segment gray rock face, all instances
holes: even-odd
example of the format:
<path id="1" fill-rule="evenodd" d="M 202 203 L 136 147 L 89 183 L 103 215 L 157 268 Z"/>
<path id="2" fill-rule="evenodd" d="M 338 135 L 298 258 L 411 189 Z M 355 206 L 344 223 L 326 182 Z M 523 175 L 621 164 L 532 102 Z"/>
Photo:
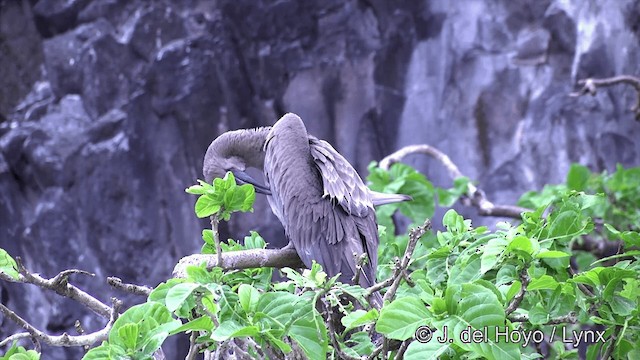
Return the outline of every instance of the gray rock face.
<path id="1" fill-rule="evenodd" d="M 640 158 L 640 125 L 628 110 L 636 99 L 632 89 L 623 86 L 599 91 L 597 97 L 569 98 L 577 78 L 639 73 L 640 8 L 632 1 L 585 2 L 581 1 L 327 1 L 322 2 L 230 0 L 219 1 L 149 2 L 133 0 L 30 1 L 0 0 L 0 246 L 23 260 L 30 269 L 49 277 L 68 267 L 96 272 L 96 278 L 71 279 L 106 302 L 113 294 L 104 281 L 106 275 L 152 286 L 167 278 L 179 257 L 198 251 L 203 222 L 193 216 L 194 197 L 183 192 L 201 176 L 201 162 L 208 143 L 224 130 L 272 124 L 285 111 L 297 112 L 306 122 L 310 132 L 333 143 L 365 177 L 367 164 L 406 144 L 428 143 L 442 150 L 496 202 L 514 203 L 518 195 L 548 183 L 561 182 L 571 162 L 579 162 L 596 170 L 613 169 L 616 163 L 638 165 Z M 29 287 L 3 284 L 3 302 L 44 330 L 59 332 L 70 329 L 77 318 L 89 330 L 100 328 L 102 321 L 67 300 Z M 240 238 L 257 228 L 273 246 L 285 245 L 282 229 L 263 199 L 259 199 L 255 213 L 238 216 L 223 228 L 223 235 Z M 413 155 L 405 160 L 421 169 L 437 186 L 451 184 L 439 163 Z M 79 358 L 77 350 L 50 350 L 48 358 Z M 1 339 L 13 328 L 3 323 Z M 129 305 L 142 300 L 124 296 Z M 494 223 L 496 219 L 475 219 L 482 223 Z M 465 215 L 475 217 L 474 212 L 464 208 Z"/>

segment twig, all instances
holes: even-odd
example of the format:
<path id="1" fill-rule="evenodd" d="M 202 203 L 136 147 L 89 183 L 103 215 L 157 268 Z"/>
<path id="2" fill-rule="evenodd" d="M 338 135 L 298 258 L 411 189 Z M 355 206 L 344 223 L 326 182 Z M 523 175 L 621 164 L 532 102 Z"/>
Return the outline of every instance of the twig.
<path id="1" fill-rule="evenodd" d="M 27 338 L 31 338 L 31 334 L 27 332 L 24 332 L 20 333 L 14 334 L 8 337 L 1 341 L 0 342 L 0 347 L 6 346 L 14 341 L 16 341 Z"/>
<path id="2" fill-rule="evenodd" d="M 579 80 L 577 84 L 583 87 L 579 90 L 570 94 L 573 97 L 578 97 L 587 94 L 595 96 L 598 87 L 607 87 L 623 83 L 633 86 L 636 91 L 637 98 L 635 103 L 630 110 L 634 112 L 637 121 L 640 121 L 640 78 L 629 75 L 621 75 L 608 78 L 598 79 L 590 78 Z"/>
<path id="3" fill-rule="evenodd" d="M 119 290 L 136 295 L 147 296 L 150 294 L 153 289 L 149 287 L 145 286 L 138 285 L 125 283 L 119 278 L 115 277 L 107 277 L 107 283 L 111 286 Z"/>
<path id="4" fill-rule="evenodd" d="M 185 358 L 185 360 L 195 360 L 199 351 L 198 346 L 196 343 L 197 336 L 197 332 L 193 331 L 195 332 L 192 332 L 189 339 L 190 341 L 189 349 L 188 353 Z"/>
<path id="5" fill-rule="evenodd" d="M 415 228 L 410 231 L 408 244 L 403 257 L 399 262 L 394 270 L 393 279 L 388 291 L 385 294 L 383 298 L 383 302 L 390 301 L 393 299 L 402 279 L 404 278 L 403 274 L 408 267 L 414 250 L 419 240 L 431 227 L 431 223 L 429 219 L 426 219 L 423 225 Z M 367 293 L 371 293 L 370 288 L 367 289 Z M 372 288 L 376 286 L 375 284 Z"/>
<path id="6" fill-rule="evenodd" d="M 528 265 L 527 263 L 520 272 L 519 276 L 521 283 L 521 288 L 511 301 L 505 311 L 505 315 L 508 315 L 514 312 L 518 308 L 524 297 L 526 292 L 527 285 L 529 284 L 530 278 L 527 273 Z"/>
<path id="7" fill-rule="evenodd" d="M 355 252 L 353 255 L 356 261 L 356 270 L 354 275 L 352 279 L 352 283 L 354 284 L 358 284 L 359 283 L 359 279 L 362 271 L 362 267 L 365 262 L 367 258 L 367 257 L 366 253 L 364 253 L 359 256 Z"/>
<path id="8" fill-rule="evenodd" d="M 410 340 L 407 340 L 403 341 L 396 355 L 395 359 L 398 360 L 402 360 L 404 357 L 404 353 L 405 353 L 407 348 L 411 341 Z"/>
<path id="9" fill-rule="evenodd" d="M 225 252 L 220 255 L 223 260 L 222 269 L 227 270 L 256 268 L 263 267 L 269 267 L 282 268 L 286 267 L 295 268 L 307 268 L 300 259 L 295 249 L 250 249 L 252 250 L 232 251 Z M 173 276 L 180 278 L 186 277 L 186 268 L 189 266 L 198 266 L 204 262 L 209 270 L 219 265 L 218 255 L 202 254 L 194 254 L 181 259 L 175 267 L 173 271 Z"/>
<path id="10" fill-rule="evenodd" d="M 587 286 L 581 283 L 577 283 L 578 288 L 586 295 L 590 297 L 594 297 L 595 295 Z M 568 270 L 571 276 L 574 277 L 578 274 L 570 267 L 569 266 Z"/>
<path id="11" fill-rule="evenodd" d="M 66 270 L 60 273 L 51 279 L 46 279 L 37 274 L 30 273 L 24 266 L 21 261 L 20 257 L 16 257 L 16 261 L 20 277 L 17 282 L 32 284 L 44 289 L 52 290 L 58 294 L 78 302 L 85 305 L 95 313 L 105 318 L 109 318 L 111 313 L 112 308 L 85 292 L 75 286 L 68 283 L 67 279 L 68 275 L 76 273 L 85 274 L 90 274 L 81 270 Z"/>
<path id="12" fill-rule="evenodd" d="M 352 356 L 342 351 L 342 350 L 338 341 L 336 337 L 336 333 L 335 328 L 333 322 L 333 311 L 331 305 L 322 300 L 322 302 L 324 305 L 328 320 L 327 322 L 331 342 L 333 347 L 336 352 L 339 359 L 352 360 L 361 360 L 357 357 Z"/>
<path id="13" fill-rule="evenodd" d="M 219 219 L 217 214 L 214 214 L 210 216 L 210 220 L 212 231 L 212 233 L 215 245 L 217 258 L 217 262 L 218 266 L 222 267 L 223 266 L 222 255 L 222 250 L 221 248 L 218 227 L 219 223 Z"/>
<path id="14" fill-rule="evenodd" d="M 414 153 L 427 155 L 439 161 L 447 170 L 451 179 L 456 179 L 463 176 L 458 167 L 451 160 L 447 155 L 434 147 L 426 144 L 407 146 L 387 156 L 380 161 L 380 168 L 387 170 L 395 163 L 399 162 L 406 156 Z M 517 206 L 505 205 L 498 205 L 494 204 L 487 199 L 485 193 L 472 184 L 468 183 L 466 192 L 467 202 L 462 203 L 468 206 L 470 205 L 478 208 L 478 213 L 482 216 L 491 216 L 508 217 L 518 219 L 522 218 L 520 213 L 532 211 L 529 209 Z"/>
<path id="15" fill-rule="evenodd" d="M 569 313 L 569 314 L 562 316 L 554 318 L 549 319 L 544 325 L 552 325 L 566 323 L 575 323 L 579 320 L 574 313 Z M 507 318 L 512 322 L 525 322 L 529 321 L 528 315 L 520 314 L 512 315 Z"/>
<path id="16" fill-rule="evenodd" d="M 110 319 L 103 329 L 86 335 L 71 336 L 66 333 L 56 336 L 46 334 L 36 328 L 4 305 L 0 304 L 0 311 L 6 317 L 24 329 L 33 338 L 37 340 L 53 346 L 57 346 L 70 347 L 90 345 L 102 341 L 106 339 L 109 331 L 117 318 L 119 313 L 119 309 L 122 301 L 112 298 L 113 305 L 110 309 Z M 22 337 L 22 333 L 15 335 Z"/>

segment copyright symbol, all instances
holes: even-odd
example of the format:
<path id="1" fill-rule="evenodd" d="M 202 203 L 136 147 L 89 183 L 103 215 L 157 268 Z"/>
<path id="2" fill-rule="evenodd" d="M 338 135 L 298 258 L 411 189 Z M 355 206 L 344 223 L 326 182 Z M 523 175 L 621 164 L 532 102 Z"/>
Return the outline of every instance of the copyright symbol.
<path id="1" fill-rule="evenodd" d="M 414 336 L 417 341 L 421 343 L 428 343 L 432 338 L 433 334 L 431 329 L 427 326 L 424 326 L 424 325 L 417 328 Z"/>

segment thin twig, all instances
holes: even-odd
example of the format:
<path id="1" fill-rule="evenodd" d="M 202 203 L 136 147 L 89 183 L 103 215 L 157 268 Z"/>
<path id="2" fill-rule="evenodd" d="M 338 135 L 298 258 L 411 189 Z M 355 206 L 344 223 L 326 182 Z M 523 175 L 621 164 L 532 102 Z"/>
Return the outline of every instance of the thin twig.
<path id="1" fill-rule="evenodd" d="M 112 308 L 94 297 L 67 282 L 67 275 L 74 273 L 79 273 L 86 274 L 86 272 L 79 270 L 65 270 L 51 279 L 46 279 L 37 274 L 33 274 L 28 271 L 21 262 L 21 258 L 17 256 L 16 261 L 20 275 L 18 282 L 26 283 L 35 285 L 41 288 L 51 290 L 62 296 L 66 297 L 85 305 L 95 313 L 105 318 L 109 318 Z"/>
<path id="2" fill-rule="evenodd" d="M 354 253 L 353 255 L 355 259 L 356 265 L 356 270 L 352 279 L 352 283 L 354 284 L 358 284 L 359 283 L 359 279 L 361 274 L 363 265 L 365 262 L 367 258 L 367 254 L 365 253 L 361 254 L 359 257 L 357 253 Z"/>
<path id="3" fill-rule="evenodd" d="M 588 94 L 594 96 L 596 93 L 598 87 L 607 87 L 623 83 L 633 86 L 636 91 L 636 102 L 630 110 L 635 113 L 636 120 L 640 121 L 640 78 L 629 75 L 621 75 L 608 78 L 598 79 L 590 78 L 579 80 L 577 84 L 583 87 L 579 90 L 568 95 L 575 97 L 582 96 Z"/>
<path id="4" fill-rule="evenodd" d="M 328 318 L 327 323 L 329 332 L 330 340 L 335 351 L 339 359 L 352 360 L 360 360 L 359 358 L 350 355 L 342 351 L 341 347 L 336 337 L 336 333 L 335 328 L 333 322 L 333 311 L 331 305 L 322 300 Z"/>
<path id="5" fill-rule="evenodd" d="M 426 144 L 406 146 L 380 160 L 379 168 L 387 170 L 395 163 L 399 162 L 406 156 L 412 154 L 424 154 L 430 156 L 440 162 L 446 168 L 449 176 L 453 180 L 464 176 L 459 169 L 447 155 L 434 147 Z M 487 199 L 485 193 L 470 182 L 467 185 L 466 197 L 467 201 L 462 203 L 476 207 L 480 216 L 489 216 L 508 217 L 517 219 L 521 219 L 521 213 L 532 211 L 529 209 L 517 206 L 507 205 L 498 205 L 494 204 Z"/>
<path id="6" fill-rule="evenodd" d="M 549 319 L 544 325 L 552 325 L 566 323 L 575 323 L 579 320 L 573 312 L 566 315 Z M 529 321 L 528 315 L 520 314 L 512 315 L 507 318 L 512 322 L 525 322 Z"/>
<path id="7" fill-rule="evenodd" d="M 519 276 L 521 283 L 521 288 L 511 301 L 505 311 L 505 315 L 508 315 L 514 312 L 518 308 L 524 297 L 526 292 L 526 289 L 529 283 L 530 279 L 527 273 L 528 265 L 527 263 L 520 272 Z"/>
<path id="8" fill-rule="evenodd" d="M 219 219 L 217 214 L 214 214 L 210 216 L 210 220 L 212 231 L 212 233 L 215 245 L 217 258 L 217 262 L 218 266 L 222 267 L 223 266 L 222 255 L 222 250 L 221 248 L 218 227 L 219 223 Z"/>
<path id="9" fill-rule="evenodd" d="M 114 277 L 107 277 L 107 283 L 111 286 L 119 290 L 136 295 L 147 296 L 150 294 L 153 289 L 149 287 L 134 284 L 124 283 L 120 278 Z"/>
<path id="10" fill-rule="evenodd" d="M 404 357 L 404 353 L 405 353 L 407 348 L 411 341 L 410 340 L 406 340 L 404 341 L 403 341 L 395 357 L 395 360 L 402 360 Z"/>
<path id="11" fill-rule="evenodd" d="M 24 329 L 33 338 L 37 340 L 53 346 L 72 347 L 90 345 L 102 341 L 106 339 L 109 331 L 117 318 L 119 313 L 119 309 L 121 305 L 121 301 L 113 298 L 113 305 L 110 309 L 110 319 L 103 329 L 86 335 L 71 336 L 66 333 L 56 336 L 47 334 L 36 328 L 4 305 L 0 304 L 0 311 L 6 317 Z"/>
<path id="12" fill-rule="evenodd" d="M 423 225 L 415 228 L 410 231 L 408 244 L 403 257 L 397 265 L 392 276 L 393 280 L 388 290 L 383 297 L 383 302 L 392 301 L 399 286 L 402 279 L 404 279 L 403 273 L 408 267 L 414 250 L 419 240 L 431 227 L 431 223 L 429 219 L 426 219 Z M 369 294 L 370 289 L 367 290 Z"/>
<path id="13" fill-rule="evenodd" d="M 6 346 L 14 341 L 16 341 L 27 338 L 31 338 L 31 334 L 27 332 L 24 332 L 20 333 L 14 334 L 8 337 L 1 341 L 0 342 L 0 347 Z"/>
<path id="14" fill-rule="evenodd" d="M 190 342 L 188 354 L 186 355 L 185 360 L 195 360 L 199 352 L 198 345 L 196 342 L 197 336 L 197 331 L 196 333 L 195 331 L 191 333 L 189 340 Z"/>

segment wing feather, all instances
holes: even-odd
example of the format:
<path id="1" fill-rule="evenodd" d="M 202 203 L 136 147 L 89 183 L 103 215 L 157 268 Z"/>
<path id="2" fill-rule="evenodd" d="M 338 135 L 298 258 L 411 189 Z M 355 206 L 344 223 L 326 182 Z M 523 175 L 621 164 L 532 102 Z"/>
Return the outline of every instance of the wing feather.
<path id="1" fill-rule="evenodd" d="M 331 198 L 344 209 L 347 213 L 361 217 L 366 216 L 373 205 L 369 195 L 369 190 L 363 182 L 358 174 L 348 161 L 333 148 L 328 142 L 309 136 L 309 143 L 312 156 L 317 167 L 320 172 L 323 184 L 323 196 Z"/>
<path id="2" fill-rule="evenodd" d="M 308 136 L 305 129 L 303 134 L 294 134 L 295 124 L 284 123 L 273 127 L 267 138 L 265 146 L 265 176 L 272 193 L 269 200 L 273 210 L 284 226 L 286 235 L 291 240 L 303 262 L 310 268 L 313 260 L 321 264 L 330 277 L 341 272 L 340 280 L 350 284 L 356 270 L 354 253 L 358 255 L 366 253 L 368 257 L 368 264 L 364 266 L 364 274 L 360 278 L 361 286 L 371 286 L 375 281 L 375 271 L 377 263 L 378 233 L 373 205 L 360 178 L 350 164 L 327 143 Z"/>

